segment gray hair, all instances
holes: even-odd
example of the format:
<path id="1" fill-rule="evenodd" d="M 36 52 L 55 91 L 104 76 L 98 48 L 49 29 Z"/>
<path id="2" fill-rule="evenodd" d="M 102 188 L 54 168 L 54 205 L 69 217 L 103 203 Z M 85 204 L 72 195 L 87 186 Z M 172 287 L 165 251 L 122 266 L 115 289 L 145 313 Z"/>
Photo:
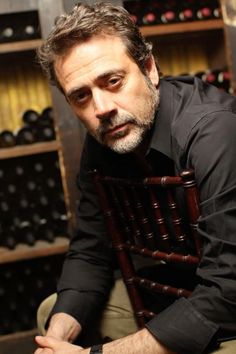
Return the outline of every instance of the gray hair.
<path id="1" fill-rule="evenodd" d="M 101 2 L 91 6 L 80 3 L 74 6 L 71 12 L 57 17 L 53 28 L 47 39 L 37 51 L 38 60 L 43 70 L 52 84 L 56 85 L 61 90 L 60 84 L 56 76 L 54 68 L 54 63 L 56 58 L 64 55 L 75 45 L 84 41 L 96 35 L 105 34 L 119 37 L 123 42 L 126 47 L 128 55 L 136 62 L 142 72 L 145 74 L 145 63 L 152 53 L 152 47 L 151 43 L 147 42 L 131 18 L 129 13 L 122 6 L 115 6 L 106 2 Z"/>

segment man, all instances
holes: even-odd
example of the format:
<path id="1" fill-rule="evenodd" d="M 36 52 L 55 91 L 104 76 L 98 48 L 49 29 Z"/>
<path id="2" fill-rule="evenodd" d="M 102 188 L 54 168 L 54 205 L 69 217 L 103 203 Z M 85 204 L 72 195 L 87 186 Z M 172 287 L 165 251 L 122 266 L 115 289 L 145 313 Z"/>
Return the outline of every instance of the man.
<path id="1" fill-rule="evenodd" d="M 232 96 L 222 93 L 212 86 L 208 86 L 196 78 L 160 79 L 158 69 L 153 58 L 150 44 L 145 41 L 125 10 L 105 3 L 92 6 L 78 4 L 70 14 L 61 16 L 39 53 L 39 58 L 51 81 L 55 83 L 65 96 L 72 109 L 88 131 L 80 166 L 79 185 L 81 197 L 78 213 L 79 229 L 72 239 L 59 284 L 57 301 L 50 315 L 48 330 L 45 337 L 35 337 L 39 347 L 35 354 L 117 353 L 180 354 L 214 352 L 217 339 L 233 339 L 236 333 L 236 165 L 236 99 Z M 100 317 L 113 283 L 112 265 L 112 254 L 109 239 L 106 234 L 102 217 L 88 171 L 97 166 L 107 173 L 119 176 L 133 176 L 142 175 L 143 168 L 153 174 L 160 175 L 173 174 L 187 167 L 193 167 L 200 193 L 202 216 L 199 222 L 199 228 L 204 244 L 203 257 L 197 273 L 202 282 L 196 288 L 190 298 L 176 301 L 147 324 L 146 328 L 124 337 L 104 344 L 102 348 L 83 348 L 70 343 L 88 331 L 93 319 Z M 220 346 L 219 354 L 235 352 L 235 342 L 229 341 Z"/>

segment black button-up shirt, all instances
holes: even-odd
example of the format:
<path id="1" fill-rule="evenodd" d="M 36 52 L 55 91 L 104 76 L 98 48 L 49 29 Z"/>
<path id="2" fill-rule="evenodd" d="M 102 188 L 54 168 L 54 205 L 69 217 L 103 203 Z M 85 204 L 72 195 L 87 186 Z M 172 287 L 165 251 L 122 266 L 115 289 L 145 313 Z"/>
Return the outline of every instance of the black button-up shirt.
<path id="1" fill-rule="evenodd" d="M 232 335 L 236 334 L 236 98 L 205 84 L 197 78 L 184 77 L 177 79 L 162 79 L 160 86 L 160 104 L 153 129 L 148 151 L 145 158 L 155 175 L 171 174 L 190 167 L 194 168 L 201 201 L 201 217 L 199 221 L 199 228 L 204 244 L 203 256 L 197 272 L 201 281 L 188 299 L 179 299 L 153 319 L 146 326 L 156 338 L 178 353 L 202 353 L 214 337 Z M 81 193 L 81 197 L 78 212 L 78 230 L 72 238 L 69 250 L 58 287 L 59 296 L 53 312 L 67 312 L 76 318 L 85 329 L 91 319 L 99 315 L 113 281 L 113 255 L 109 238 L 106 233 L 103 219 L 88 171 L 95 167 L 110 175 L 133 177 L 142 175 L 140 164 L 132 153 L 120 155 L 98 144 L 89 134 L 86 139 L 82 156 L 78 183 Z"/>

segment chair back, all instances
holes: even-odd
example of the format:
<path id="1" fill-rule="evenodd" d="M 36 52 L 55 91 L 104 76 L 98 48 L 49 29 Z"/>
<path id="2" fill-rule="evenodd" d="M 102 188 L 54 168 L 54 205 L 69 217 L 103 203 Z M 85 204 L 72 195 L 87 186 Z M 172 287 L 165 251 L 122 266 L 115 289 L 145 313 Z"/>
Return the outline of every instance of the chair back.
<path id="1" fill-rule="evenodd" d="M 154 311 L 147 308 L 150 301 L 144 299 L 153 291 L 156 295 L 161 294 L 172 300 L 181 296 L 188 297 L 195 286 L 193 282 L 195 271 L 201 256 L 201 240 L 197 231 L 197 225 L 200 214 L 198 193 L 193 170 L 185 170 L 178 176 L 149 177 L 141 179 L 128 179 L 103 176 L 95 169 L 92 173 L 95 186 L 112 244 L 115 250 L 123 279 L 126 285 L 137 322 L 139 327 L 143 327 L 146 321 L 154 316 L 160 309 Z M 144 259 L 147 266 L 142 268 L 136 266 L 138 256 Z M 149 267 L 149 259 L 155 264 Z M 142 289 L 146 289 L 145 297 Z M 158 298 L 152 302 L 159 302 Z"/>

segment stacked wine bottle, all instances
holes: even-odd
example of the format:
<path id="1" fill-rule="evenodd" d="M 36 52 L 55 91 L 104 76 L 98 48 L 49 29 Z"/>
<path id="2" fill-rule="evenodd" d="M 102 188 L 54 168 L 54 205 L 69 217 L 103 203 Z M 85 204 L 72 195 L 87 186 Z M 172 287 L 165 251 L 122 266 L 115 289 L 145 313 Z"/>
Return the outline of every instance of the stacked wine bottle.
<path id="1" fill-rule="evenodd" d="M 195 76 L 199 78 L 203 81 L 207 83 L 215 86 L 219 89 L 228 93 L 233 94 L 233 90 L 231 84 L 231 77 L 230 73 L 227 68 L 222 68 L 224 69 L 209 69 L 205 71 L 200 71 L 193 73 L 187 73 L 189 72 L 183 73 L 181 73 L 177 76 Z M 164 75 L 164 77 L 169 77 L 169 75 Z"/>
<path id="2" fill-rule="evenodd" d="M 15 263 L 5 264 L 1 265 L 0 272 L 0 310 L 1 318 L 0 335 L 29 330 L 37 327 L 36 322 L 36 315 L 39 304 L 49 295 L 56 291 L 56 284 L 60 274 L 64 255 L 58 255 L 56 256 L 52 256 L 29 260 L 21 261 Z"/>
<path id="3" fill-rule="evenodd" d="M 231 77 L 230 72 L 226 69 L 209 69 L 209 70 L 198 72 L 195 75 L 205 82 L 215 86 L 221 90 L 231 94 L 233 94 L 233 90 L 231 84 Z"/>
<path id="4" fill-rule="evenodd" d="M 40 38 L 41 37 L 39 19 L 37 11 L 28 11 L 24 12 L 20 12 L 8 14 L 0 14 L 0 43 L 10 42 Z"/>
<path id="5" fill-rule="evenodd" d="M 128 0 L 123 2 L 124 7 L 128 10 L 132 18 L 139 26 L 152 25 L 173 23 L 180 22 L 204 20 L 219 18 L 222 16 L 220 8 L 220 4 L 218 0 L 185 0 L 181 1 L 177 0 Z"/>
<path id="6" fill-rule="evenodd" d="M 1 186 L 0 197 L 0 212 L 1 216 L 0 225 L 0 246 L 13 249 L 19 244 L 25 244 L 32 246 L 39 240 L 44 240 L 48 242 L 53 242 L 57 236 L 68 237 L 67 226 L 67 216 L 57 152 L 50 152 L 34 155 L 14 158 L 14 164 L 12 159 L 2 160 L 0 171 L 0 182 Z"/>
<path id="7" fill-rule="evenodd" d="M 32 109 L 29 109 L 24 112 L 22 116 L 22 127 L 15 132 L 9 130 L 5 130 L 0 133 L 0 148 L 6 148 L 11 147 L 17 145 L 26 145 L 35 143 L 40 142 L 44 142 L 51 141 L 55 139 L 55 131 L 54 124 L 53 111 L 51 107 L 47 107 L 40 113 L 39 113 Z"/>

